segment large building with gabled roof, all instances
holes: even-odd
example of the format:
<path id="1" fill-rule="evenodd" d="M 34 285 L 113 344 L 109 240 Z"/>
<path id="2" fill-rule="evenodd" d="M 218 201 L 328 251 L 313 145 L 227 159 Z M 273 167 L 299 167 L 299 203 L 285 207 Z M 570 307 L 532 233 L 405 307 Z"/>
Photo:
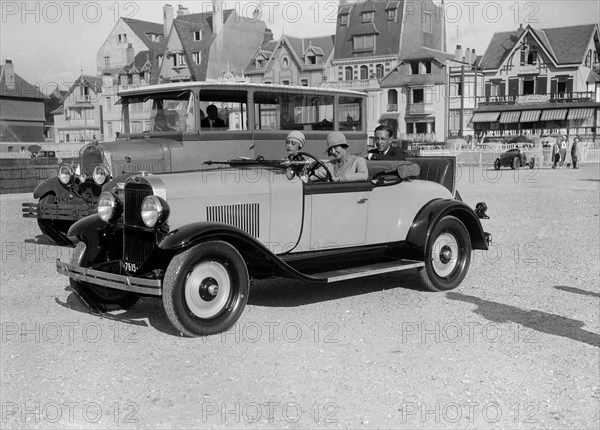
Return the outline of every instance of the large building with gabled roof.
<path id="1" fill-rule="evenodd" d="M 530 26 L 510 32 L 495 33 L 480 63 L 485 79 L 485 95 L 474 113 L 472 121 L 479 137 L 502 137 L 532 134 L 540 136 L 561 134 L 571 136 L 578 135 L 585 140 L 598 140 L 600 125 L 600 62 L 600 37 L 598 23 L 566 27 L 541 29 Z"/>
<path id="2" fill-rule="evenodd" d="M 33 142 L 37 143 L 44 142 L 44 126 L 45 120 L 44 101 L 47 97 L 41 92 L 39 88 L 31 84 L 15 73 L 13 64 L 11 60 L 6 60 L 4 64 L 0 66 L 0 142 L 6 143 L 21 142 Z"/>
<path id="3" fill-rule="evenodd" d="M 271 31 L 267 29 L 263 42 L 255 51 L 244 71 L 244 75 L 252 82 L 275 83 L 288 85 L 317 86 L 331 78 L 331 61 L 333 57 L 335 35 L 301 38 L 284 35 L 277 41 L 273 40 Z"/>

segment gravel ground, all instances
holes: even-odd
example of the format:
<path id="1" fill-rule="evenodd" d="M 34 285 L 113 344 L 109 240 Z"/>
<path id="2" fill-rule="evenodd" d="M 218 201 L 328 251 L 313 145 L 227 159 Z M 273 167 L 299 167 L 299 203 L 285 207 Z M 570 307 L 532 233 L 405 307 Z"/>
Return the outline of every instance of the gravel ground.
<path id="1" fill-rule="evenodd" d="M 485 230 L 493 233 L 494 245 L 488 253 L 475 252 L 468 276 L 459 288 L 449 293 L 423 292 L 413 271 L 339 283 L 324 287 L 278 279 L 258 282 L 253 286 L 248 305 L 237 325 L 228 333 L 201 339 L 180 338 L 172 329 L 158 299 L 143 299 L 129 311 L 98 317 L 86 312 L 69 290 L 67 278 L 56 273 L 54 259 L 68 260 L 71 249 L 48 245 L 33 220 L 21 218 L 20 203 L 32 199 L 28 194 L 0 196 L 1 213 L 0 360 L 2 428 L 459 428 L 599 428 L 600 391 L 599 356 L 600 248 L 600 166 L 585 166 L 578 170 L 483 170 L 478 167 L 461 169 L 457 187 L 468 204 L 486 200 L 491 219 L 483 222 Z"/>

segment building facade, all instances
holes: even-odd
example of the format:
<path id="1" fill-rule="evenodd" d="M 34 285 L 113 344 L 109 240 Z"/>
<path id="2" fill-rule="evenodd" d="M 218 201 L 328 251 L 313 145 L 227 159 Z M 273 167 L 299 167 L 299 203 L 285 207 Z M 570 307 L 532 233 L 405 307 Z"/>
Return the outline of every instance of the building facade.
<path id="1" fill-rule="evenodd" d="M 262 44 L 254 53 L 244 71 L 244 75 L 250 82 L 275 83 L 287 85 L 318 86 L 326 81 L 331 80 L 331 63 L 333 56 L 335 35 L 319 37 L 301 38 L 283 35 L 280 40 L 274 42 L 271 30 L 267 29 L 264 34 L 264 39 Z"/>
<path id="2" fill-rule="evenodd" d="M 373 129 L 379 122 L 382 112 L 381 107 L 387 105 L 378 82 L 395 69 L 399 62 L 406 58 L 417 55 L 424 48 L 440 51 L 445 50 L 445 29 L 443 9 L 429 0 L 414 2 L 403 0 L 377 1 L 372 0 L 360 1 L 343 1 L 339 5 L 336 30 L 334 57 L 332 61 L 334 72 L 334 82 L 341 87 L 366 91 L 369 95 L 367 120 L 369 129 Z"/>
<path id="3" fill-rule="evenodd" d="M 44 126 L 45 122 L 44 101 L 47 97 L 35 86 L 29 83 L 15 73 L 13 62 L 7 59 L 0 69 L 0 142 L 7 143 L 33 142 L 38 143 L 44 142 Z M 13 150 L 21 147 L 16 145 L 7 145 Z"/>
<path id="4" fill-rule="evenodd" d="M 481 67 L 485 80 L 485 95 L 481 98 L 472 118 L 473 125 L 479 138 L 530 135 L 544 136 L 561 134 L 578 135 L 586 140 L 598 140 L 600 124 L 600 65 L 599 61 L 600 43 L 598 24 L 568 27 L 539 29 L 528 26 L 514 32 L 498 33 L 494 35 L 481 61 Z"/>
<path id="5" fill-rule="evenodd" d="M 100 77 L 81 75 L 68 90 L 62 101 L 62 105 L 52 113 L 54 117 L 54 129 L 55 143 L 82 142 L 90 141 L 100 139 L 102 132 L 102 126 L 103 116 L 101 104 L 102 98 L 102 80 Z"/>

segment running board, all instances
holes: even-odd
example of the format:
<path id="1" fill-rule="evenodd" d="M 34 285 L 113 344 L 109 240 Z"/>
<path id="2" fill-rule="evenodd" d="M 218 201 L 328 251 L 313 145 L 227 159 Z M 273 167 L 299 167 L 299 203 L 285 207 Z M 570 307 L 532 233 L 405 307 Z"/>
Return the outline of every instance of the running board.
<path id="1" fill-rule="evenodd" d="M 397 261 L 381 263 L 340 270 L 312 274 L 311 277 L 331 283 L 351 279 L 399 271 L 422 267 L 424 266 L 424 262 L 411 260 L 397 260 Z"/>

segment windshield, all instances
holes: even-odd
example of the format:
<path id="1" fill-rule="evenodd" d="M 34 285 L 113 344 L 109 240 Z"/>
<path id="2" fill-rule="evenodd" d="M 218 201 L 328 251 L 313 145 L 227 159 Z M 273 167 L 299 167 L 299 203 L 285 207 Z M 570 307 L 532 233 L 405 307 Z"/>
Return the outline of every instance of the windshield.
<path id="1" fill-rule="evenodd" d="M 194 95 L 190 90 L 170 93 L 164 93 L 123 98 L 123 121 L 125 134 L 175 132 L 196 132 L 196 121 L 194 109 Z"/>

